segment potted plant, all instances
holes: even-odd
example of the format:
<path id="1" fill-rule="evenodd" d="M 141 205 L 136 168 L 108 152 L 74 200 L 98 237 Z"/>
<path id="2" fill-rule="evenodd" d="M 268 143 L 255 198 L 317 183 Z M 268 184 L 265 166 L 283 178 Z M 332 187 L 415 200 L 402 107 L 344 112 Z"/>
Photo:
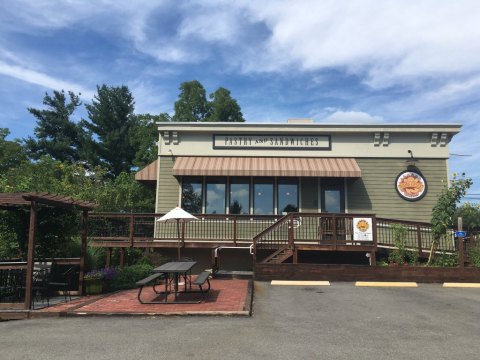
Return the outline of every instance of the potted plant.
<path id="1" fill-rule="evenodd" d="M 84 276 L 85 288 L 87 295 L 99 294 L 102 292 L 103 286 L 103 281 L 105 277 L 105 275 L 103 271 L 99 270 L 93 270 L 89 272 L 87 272 Z"/>
<path id="2" fill-rule="evenodd" d="M 103 280 L 103 292 L 107 292 L 111 291 L 112 286 L 111 285 L 113 280 L 117 277 L 118 273 L 116 269 L 111 267 L 108 267 L 100 270 L 103 274 L 104 275 Z"/>

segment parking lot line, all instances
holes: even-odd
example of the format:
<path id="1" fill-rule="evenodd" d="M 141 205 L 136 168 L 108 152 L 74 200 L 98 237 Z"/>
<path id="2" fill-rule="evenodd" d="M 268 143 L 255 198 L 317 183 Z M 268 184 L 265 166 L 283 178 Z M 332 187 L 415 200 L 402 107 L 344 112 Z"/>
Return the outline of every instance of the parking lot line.
<path id="1" fill-rule="evenodd" d="M 292 281 L 276 280 L 272 280 L 271 285 L 293 286 L 329 286 L 331 282 L 327 281 Z"/>
<path id="2" fill-rule="evenodd" d="M 357 281 L 354 286 L 361 287 L 418 287 L 417 283 L 415 282 L 373 282 L 361 281 Z"/>
<path id="3" fill-rule="evenodd" d="M 444 282 L 443 287 L 450 288 L 480 288 L 480 283 L 445 283 Z"/>

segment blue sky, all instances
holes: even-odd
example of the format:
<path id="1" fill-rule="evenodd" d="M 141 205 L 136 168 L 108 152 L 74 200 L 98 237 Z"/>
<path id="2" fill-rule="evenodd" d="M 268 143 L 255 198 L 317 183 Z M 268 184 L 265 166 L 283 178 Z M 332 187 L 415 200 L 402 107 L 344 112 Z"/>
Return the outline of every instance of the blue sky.
<path id="1" fill-rule="evenodd" d="M 289 118 L 313 118 L 317 122 L 385 122 L 451 122 L 463 124 L 463 130 L 450 144 L 450 153 L 470 156 L 452 156 L 450 162 L 451 172 L 464 172 L 476 182 L 469 193 L 480 194 L 479 140 L 480 134 L 480 2 L 474 0 L 438 1 L 434 0 L 378 1 L 371 0 L 261 1 L 204 1 L 104 0 L 91 1 L 18 0 L 0 2 L 0 127 L 9 127 L 12 138 L 23 138 L 34 133 L 35 119 L 26 111 L 27 106 L 41 108 L 44 93 L 62 89 L 82 93 L 83 103 L 91 102 L 97 84 L 127 85 L 135 97 L 137 113 L 172 113 L 180 82 L 198 79 L 210 94 L 221 86 L 228 88 L 239 103 L 248 122 L 284 122 Z M 480 202 L 480 195 L 468 199 Z M 86 116 L 84 109 L 75 116 Z"/>

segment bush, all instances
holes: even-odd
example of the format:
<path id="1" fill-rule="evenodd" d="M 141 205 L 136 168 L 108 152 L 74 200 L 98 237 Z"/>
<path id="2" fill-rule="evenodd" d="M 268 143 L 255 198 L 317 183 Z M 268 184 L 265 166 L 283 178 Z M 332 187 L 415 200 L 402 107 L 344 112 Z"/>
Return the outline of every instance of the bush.
<path id="1" fill-rule="evenodd" d="M 118 269 L 118 275 L 113 281 L 111 285 L 113 290 L 118 290 L 131 289 L 136 287 L 136 282 L 146 277 L 152 273 L 153 266 L 148 264 L 139 264 L 137 265 L 133 265 Z"/>
<path id="2" fill-rule="evenodd" d="M 437 254 L 433 259 L 431 263 L 432 266 L 445 267 L 453 267 L 458 266 L 458 253 L 450 254 L 448 254 L 444 252 L 440 253 L 442 254 Z"/>
<path id="3" fill-rule="evenodd" d="M 469 249 L 468 254 L 469 257 L 471 262 L 474 267 L 480 267 L 480 243 L 477 243 L 477 244 Z"/>

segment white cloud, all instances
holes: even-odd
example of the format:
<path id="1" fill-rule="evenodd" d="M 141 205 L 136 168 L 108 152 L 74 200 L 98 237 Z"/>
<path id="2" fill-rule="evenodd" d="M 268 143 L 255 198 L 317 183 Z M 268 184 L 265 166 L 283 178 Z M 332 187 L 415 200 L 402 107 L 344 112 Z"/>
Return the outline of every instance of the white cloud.
<path id="1" fill-rule="evenodd" d="M 0 74 L 15 78 L 29 83 L 52 89 L 63 89 L 79 93 L 81 93 L 81 97 L 85 99 L 91 99 L 94 93 L 80 85 L 60 80 L 43 73 L 20 66 L 8 64 L 0 60 Z"/>
<path id="2" fill-rule="evenodd" d="M 330 115 L 323 119 L 320 119 L 319 123 L 380 123 L 384 121 L 382 117 L 378 116 L 371 115 L 365 112 L 357 111 L 347 111 L 337 110 Z"/>

